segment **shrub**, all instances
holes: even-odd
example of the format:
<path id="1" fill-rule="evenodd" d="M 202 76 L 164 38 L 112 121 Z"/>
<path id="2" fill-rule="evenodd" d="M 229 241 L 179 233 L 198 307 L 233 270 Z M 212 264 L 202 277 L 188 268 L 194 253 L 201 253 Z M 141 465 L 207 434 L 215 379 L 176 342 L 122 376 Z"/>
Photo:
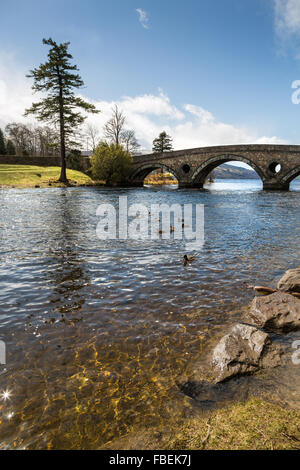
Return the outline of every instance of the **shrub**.
<path id="1" fill-rule="evenodd" d="M 125 150 L 122 146 L 115 144 L 109 144 L 105 142 L 101 142 L 97 147 L 91 160 L 92 175 L 94 179 L 105 181 L 107 185 L 111 185 L 113 186 L 124 183 L 130 171 L 133 160 L 129 152 Z"/>

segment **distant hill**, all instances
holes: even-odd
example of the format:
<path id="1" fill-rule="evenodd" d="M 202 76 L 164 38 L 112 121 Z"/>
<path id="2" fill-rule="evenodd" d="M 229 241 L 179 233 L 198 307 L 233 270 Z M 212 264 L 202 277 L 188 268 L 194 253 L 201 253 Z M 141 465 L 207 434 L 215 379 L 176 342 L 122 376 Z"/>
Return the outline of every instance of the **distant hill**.
<path id="1" fill-rule="evenodd" d="M 259 177 L 255 171 L 249 169 L 228 164 L 223 164 L 218 167 L 214 170 L 213 175 L 214 179 L 259 179 Z"/>
<path id="2" fill-rule="evenodd" d="M 213 173 L 213 178 L 216 179 L 259 179 L 259 177 L 255 171 L 246 168 L 234 166 L 229 164 L 223 164 L 216 168 Z M 300 177 L 299 177 L 295 179 L 297 179 L 298 182 L 300 179 Z"/>

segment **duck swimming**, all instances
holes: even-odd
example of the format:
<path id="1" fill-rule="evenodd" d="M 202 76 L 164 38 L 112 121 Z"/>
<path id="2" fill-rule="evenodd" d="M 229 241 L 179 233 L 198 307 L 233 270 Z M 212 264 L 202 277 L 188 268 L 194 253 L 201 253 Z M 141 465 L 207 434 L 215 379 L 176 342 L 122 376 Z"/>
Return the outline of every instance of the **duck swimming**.
<path id="1" fill-rule="evenodd" d="M 183 262 L 184 266 L 188 266 L 187 265 L 192 263 L 194 261 L 196 257 L 194 256 L 190 256 L 184 255 L 184 257 Z"/>

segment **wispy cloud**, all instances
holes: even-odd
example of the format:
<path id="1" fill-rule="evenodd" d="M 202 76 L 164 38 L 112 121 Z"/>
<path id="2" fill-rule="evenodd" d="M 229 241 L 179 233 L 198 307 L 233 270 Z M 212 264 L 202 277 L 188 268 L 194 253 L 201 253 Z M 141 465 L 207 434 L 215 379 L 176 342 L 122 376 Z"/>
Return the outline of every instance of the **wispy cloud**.
<path id="1" fill-rule="evenodd" d="M 275 10 L 275 25 L 277 33 L 281 35 L 286 35 L 295 34 L 300 35 L 300 0 L 274 0 Z"/>
<path id="2" fill-rule="evenodd" d="M 140 8 L 137 8 L 136 11 L 137 12 L 139 16 L 139 20 L 144 29 L 149 29 L 149 25 L 148 24 L 149 22 L 148 13 Z"/>
<path id="3" fill-rule="evenodd" d="M 300 45 L 300 0 L 273 0 L 274 6 L 274 25 L 276 34 L 277 50 L 280 54 L 284 54 L 288 53 L 292 55 L 296 61 L 300 59 L 299 51 Z"/>

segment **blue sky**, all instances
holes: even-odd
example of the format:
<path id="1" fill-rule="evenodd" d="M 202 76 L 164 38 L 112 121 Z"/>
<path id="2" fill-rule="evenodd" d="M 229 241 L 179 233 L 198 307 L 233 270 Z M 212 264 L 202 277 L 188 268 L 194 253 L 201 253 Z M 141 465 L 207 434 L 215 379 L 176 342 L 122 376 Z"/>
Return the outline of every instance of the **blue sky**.
<path id="1" fill-rule="evenodd" d="M 150 148 L 151 142 L 159 130 L 165 129 L 173 135 L 176 148 L 206 145 L 252 142 L 283 142 L 300 143 L 300 107 L 291 102 L 292 82 L 300 78 L 300 55 L 297 51 L 300 41 L 300 0 L 84 0 L 12 0 L 1 4 L 0 53 L 0 125 L 4 126 L 7 120 L 23 120 L 21 108 L 31 103 L 30 80 L 23 78 L 26 71 L 44 61 L 48 49 L 42 45 L 42 38 L 50 36 L 58 42 L 69 40 L 73 56 L 81 71 L 86 87 L 80 93 L 98 105 L 103 112 L 91 121 L 101 129 L 114 103 L 118 103 L 127 116 L 127 125 L 135 130 L 144 147 Z"/>

